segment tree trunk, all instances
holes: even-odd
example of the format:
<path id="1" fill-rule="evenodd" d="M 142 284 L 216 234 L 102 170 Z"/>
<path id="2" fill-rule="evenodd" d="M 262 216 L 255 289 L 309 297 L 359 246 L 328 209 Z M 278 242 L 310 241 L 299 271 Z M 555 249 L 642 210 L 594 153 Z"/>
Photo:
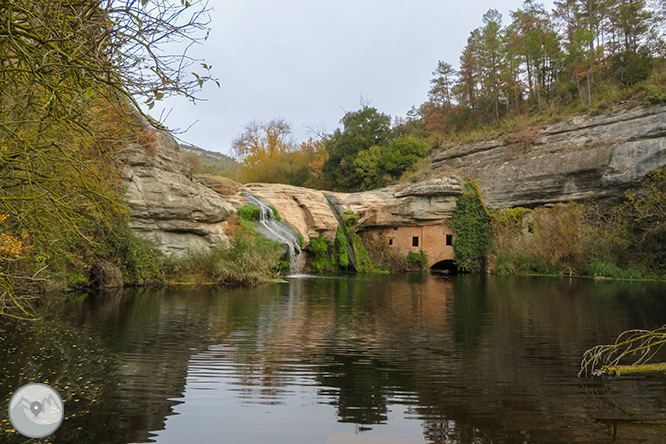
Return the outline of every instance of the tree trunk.
<path id="1" fill-rule="evenodd" d="M 577 69 L 575 70 L 575 74 L 579 95 L 581 102 L 582 105 L 585 105 L 585 99 L 583 93 L 583 92 L 580 81 L 580 76 Z"/>

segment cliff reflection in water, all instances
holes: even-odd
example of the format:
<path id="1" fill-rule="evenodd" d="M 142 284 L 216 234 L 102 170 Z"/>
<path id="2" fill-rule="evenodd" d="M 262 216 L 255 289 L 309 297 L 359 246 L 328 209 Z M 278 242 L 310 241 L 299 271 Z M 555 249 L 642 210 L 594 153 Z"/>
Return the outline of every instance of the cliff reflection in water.
<path id="1" fill-rule="evenodd" d="M 619 331 L 630 328 L 653 328 L 666 323 L 664 285 L 615 283 L 545 278 L 489 278 L 466 276 L 447 278 L 424 275 L 393 275 L 303 279 L 253 289 L 145 292 L 98 304 L 88 303 L 67 312 L 67 323 L 104 343 L 116 363 L 100 402 L 92 406 L 89 415 L 94 425 L 96 442 L 145 442 L 151 433 L 156 442 L 256 442 L 441 443 L 584 442 L 626 440 L 657 443 L 666 439 L 666 380 L 639 379 L 579 381 L 576 376 L 583 350 L 613 340 Z M 56 442 L 75 442 L 66 422 Z"/>

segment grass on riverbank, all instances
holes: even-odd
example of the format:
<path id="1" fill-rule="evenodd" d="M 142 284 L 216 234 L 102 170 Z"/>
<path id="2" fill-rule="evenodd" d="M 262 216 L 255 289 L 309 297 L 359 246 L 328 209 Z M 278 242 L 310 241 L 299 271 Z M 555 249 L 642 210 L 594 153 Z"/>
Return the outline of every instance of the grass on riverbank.
<path id="1" fill-rule="evenodd" d="M 189 253 L 185 256 L 173 261 L 171 277 L 166 283 L 211 284 L 244 286 L 255 285 L 271 281 L 277 276 L 277 268 L 281 254 L 280 244 L 256 235 L 240 230 L 229 241 L 228 245 L 220 243 L 207 251 L 203 250 Z"/>

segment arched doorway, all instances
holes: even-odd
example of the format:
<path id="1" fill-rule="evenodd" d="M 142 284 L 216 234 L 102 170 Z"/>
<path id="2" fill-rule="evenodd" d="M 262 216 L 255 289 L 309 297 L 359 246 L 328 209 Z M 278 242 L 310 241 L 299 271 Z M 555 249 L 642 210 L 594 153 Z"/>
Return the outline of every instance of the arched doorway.
<path id="1" fill-rule="evenodd" d="M 456 265 L 454 260 L 446 259 L 448 260 L 443 260 L 436 263 L 431 266 L 430 269 L 433 272 L 445 274 L 456 274 L 462 272 Z"/>

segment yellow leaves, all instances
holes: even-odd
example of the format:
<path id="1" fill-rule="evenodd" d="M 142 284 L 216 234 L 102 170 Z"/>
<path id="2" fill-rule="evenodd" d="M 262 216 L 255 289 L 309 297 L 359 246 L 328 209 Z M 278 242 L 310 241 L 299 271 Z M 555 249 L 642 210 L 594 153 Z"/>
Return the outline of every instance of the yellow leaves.
<path id="1" fill-rule="evenodd" d="M 20 237 L 5 233 L 6 232 L 0 232 L 0 259 L 10 259 L 17 258 L 21 253 L 23 249 L 24 243 L 23 239 Z M 9 214 L 4 213 L 0 215 L 0 224 L 9 218 Z"/>
<path id="2" fill-rule="evenodd" d="M 14 258 L 19 256 L 22 250 L 23 246 L 23 242 L 20 238 L 4 233 L 0 233 L 0 255 L 7 257 Z"/>

